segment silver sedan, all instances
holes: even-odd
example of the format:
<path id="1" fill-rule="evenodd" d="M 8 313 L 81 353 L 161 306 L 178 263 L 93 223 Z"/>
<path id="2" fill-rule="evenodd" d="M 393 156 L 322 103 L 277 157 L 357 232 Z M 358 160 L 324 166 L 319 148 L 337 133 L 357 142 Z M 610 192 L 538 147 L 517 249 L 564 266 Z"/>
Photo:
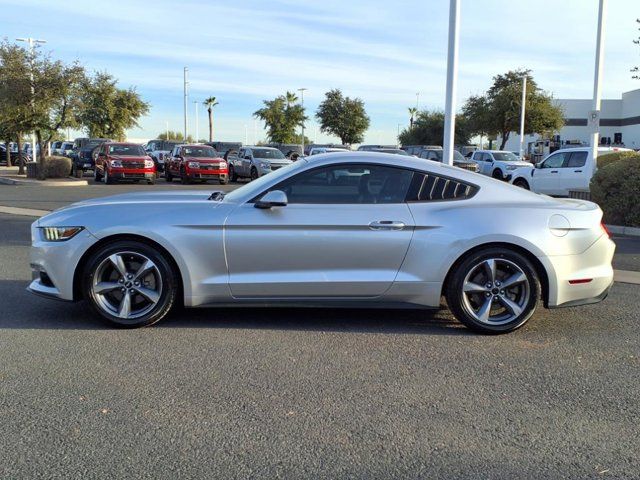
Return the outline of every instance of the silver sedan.
<path id="1" fill-rule="evenodd" d="M 614 278 L 611 262 L 615 247 L 601 223 L 602 211 L 588 201 L 551 199 L 469 171 L 411 157 L 369 152 L 349 152 L 313 156 L 266 175 L 228 194 L 193 191 L 127 194 L 84 201 L 52 213 L 33 223 L 31 261 L 34 279 L 28 288 L 34 293 L 68 301 L 85 300 L 97 315 L 120 327 L 139 327 L 157 323 L 178 303 L 191 307 L 230 305 L 414 308 L 438 309 L 443 297 L 457 319 L 477 332 L 502 333 L 517 329 L 531 318 L 540 300 L 547 309 L 592 303 L 605 299 Z"/>

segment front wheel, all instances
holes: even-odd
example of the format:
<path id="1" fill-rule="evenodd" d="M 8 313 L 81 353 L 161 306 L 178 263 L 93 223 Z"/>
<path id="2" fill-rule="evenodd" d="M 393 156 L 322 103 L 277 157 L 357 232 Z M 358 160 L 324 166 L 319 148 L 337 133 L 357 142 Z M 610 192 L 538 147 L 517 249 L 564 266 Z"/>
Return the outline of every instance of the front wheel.
<path id="1" fill-rule="evenodd" d="M 520 179 L 515 180 L 513 183 L 514 185 L 527 190 L 531 190 L 530 189 L 528 182 L 525 180 L 520 178 Z"/>
<path id="2" fill-rule="evenodd" d="M 177 299 L 178 287 L 178 276 L 167 260 L 158 250 L 144 243 L 133 241 L 117 241 L 103 247 L 93 254 L 86 264 L 83 276 L 83 289 L 84 297 L 92 311 L 111 324 L 119 327 L 132 328 L 152 325 L 166 316 Z"/>
<path id="3" fill-rule="evenodd" d="M 456 318 L 469 328 L 480 333 L 497 334 L 510 332 L 524 325 L 531 317 L 535 311 L 540 292 L 540 284 L 534 267 L 525 257 L 514 251 L 501 248 L 487 248 L 474 253 L 456 266 L 450 277 L 446 293 L 448 306 Z"/>
<path id="4" fill-rule="evenodd" d="M 496 179 L 503 180 L 504 178 L 503 174 L 502 174 L 501 170 L 497 169 L 495 169 L 492 174 L 492 177 Z"/>
<path id="5" fill-rule="evenodd" d="M 251 181 L 253 181 L 259 178 L 258 172 L 256 168 L 254 167 L 251 168 L 250 177 Z"/>

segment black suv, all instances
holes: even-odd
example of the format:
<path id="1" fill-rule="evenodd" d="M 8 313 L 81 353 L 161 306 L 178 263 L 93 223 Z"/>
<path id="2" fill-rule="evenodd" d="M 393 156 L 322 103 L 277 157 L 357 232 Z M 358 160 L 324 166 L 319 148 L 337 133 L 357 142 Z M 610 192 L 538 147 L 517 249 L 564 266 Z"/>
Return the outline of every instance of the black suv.
<path id="1" fill-rule="evenodd" d="M 113 140 L 102 138 L 93 138 L 89 139 L 77 139 L 76 141 L 79 146 L 78 150 L 74 150 L 71 156 L 72 164 L 72 168 L 71 175 L 77 178 L 81 178 L 87 170 L 93 170 L 95 167 L 95 159 L 92 154 L 96 148 L 106 142 L 109 142 Z M 77 140 L 83 140 L 80 142 Z"/>

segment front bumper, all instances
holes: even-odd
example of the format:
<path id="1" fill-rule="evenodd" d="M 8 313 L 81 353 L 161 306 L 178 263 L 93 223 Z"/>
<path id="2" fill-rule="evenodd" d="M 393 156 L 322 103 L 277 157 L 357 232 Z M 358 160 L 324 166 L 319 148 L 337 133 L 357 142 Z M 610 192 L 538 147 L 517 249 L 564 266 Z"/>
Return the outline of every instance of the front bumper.
<path id="1" fill-rule="evenodd" d="M 210 179 L 227 180 L 228 176 L 228 170 L 200 169 L 188 169 L 185 173 L 188 178 L 193 179 Z"/>
<path id="2" fill-rule="evenodd" d="M 75 271 L 82 255 L 97 240 L 86 228 L 69 240 L 60 242 L 52 242 L 42 241 L 38 229 L 38 221 L 31 226 L 32 246 L 30 252 L 30 261 L 32 272 L 32 281 L 27 289 L 32 293 L 49 298 L 61 300 L 74 301 L 73 282 Z"/>
<path id="3" fill-rule="evenodd" d="M 548 308 L 588 304 L 604 300 L 613 282 L 613 272 L 612 261 L 615 250 L 615 244 L 604 233 L 597 241 L 581 254 L 543 257 L 538 257 L 549 273 L 549 289 Z M 588 280 L 583 283 L 569 283 L 573 281 L 579 281 Z"/>
<path id="4" fill-rule="evenodd" d="M 142 179 L 151 180 L 155 179 L 156 175 L 155 170 L 147 169 L 113 169 L 109 171 L 109 176 L 114 179 L 127 179 L 125 180 L 133 179 Z"/>

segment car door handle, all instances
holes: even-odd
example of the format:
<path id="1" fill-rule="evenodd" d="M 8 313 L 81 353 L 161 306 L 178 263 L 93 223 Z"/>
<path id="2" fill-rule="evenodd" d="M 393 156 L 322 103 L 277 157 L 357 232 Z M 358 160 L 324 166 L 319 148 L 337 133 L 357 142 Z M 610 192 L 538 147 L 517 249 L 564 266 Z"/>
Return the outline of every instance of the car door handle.
<path id="1" fill-rule="evenodd" d="M 558 173 L 558 171 L 557 170 L 553 170 L 549 173 Z"/>
<path id="2" fill-rule="evenodd" d="M 386 220 L 382 221 L 374 221 L 369 224 L 369 228 L 372 230 L 402 230 L 406 226 L 405 223 L 397 221 L 391 221 Z"/>
<path id="3" fill-rule="evenodd" d="M 582 173 L 582 170 L 574 170 L 574 173 Z"/>

